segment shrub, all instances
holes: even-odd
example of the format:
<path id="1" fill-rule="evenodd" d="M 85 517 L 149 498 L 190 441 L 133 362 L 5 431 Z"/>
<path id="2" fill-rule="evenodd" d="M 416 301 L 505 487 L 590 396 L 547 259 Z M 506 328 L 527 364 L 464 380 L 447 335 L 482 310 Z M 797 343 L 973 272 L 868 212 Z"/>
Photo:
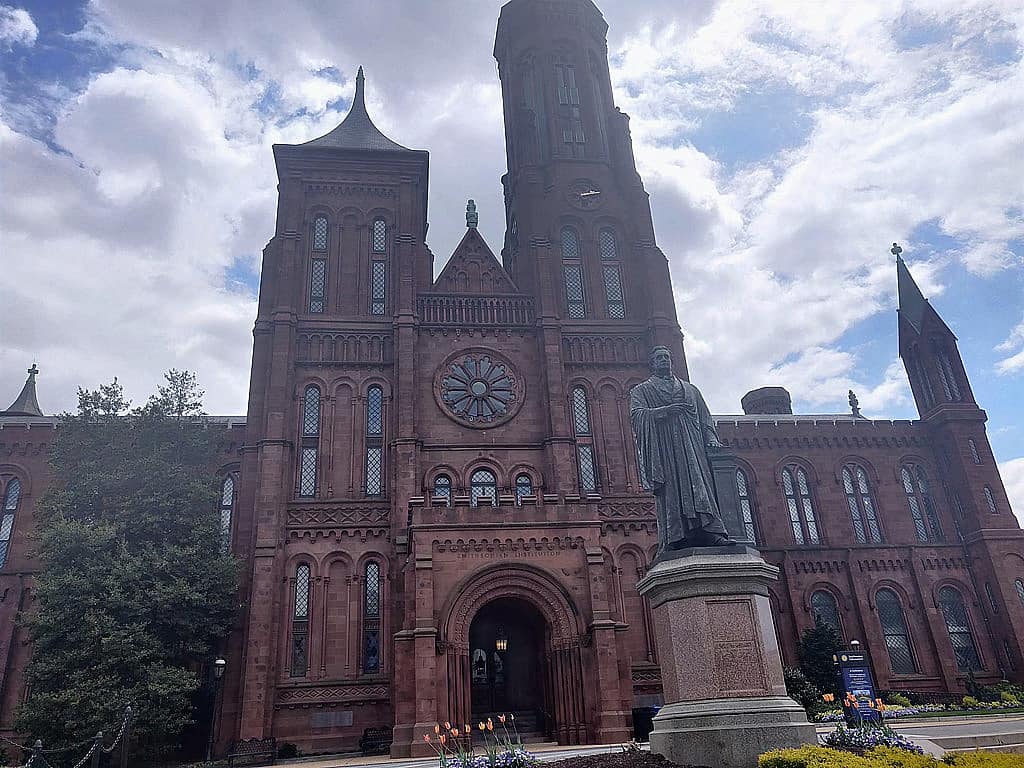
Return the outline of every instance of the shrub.
<path id="1" fill-rule="evenodd" d="M 970 695 L 966 695 L 961 699 L 961 704 L 964 709 L 975 709 L 979 708 L 980 704 L 979 699 L 975 697 Z"/>
<path id="2" fill-rule="evenodd" d="M 908 707 L 912 706 L 909 698 L 903 695 L 896 693 L 889 693 L 884 698 L 886 704 L 895 706 Z"/>
<path id="3" fill-rule="evenodd" d="M 878 747 L 892 747 L 923 755 L 923 750 L 908 739 L 899 734 L 886 725 L 867 724 L 854 728 L 848 728 L 841 724 L 836 729 L 825 737 L 824 742 L 826 746 L 838 749 L 858 752 Z"/>
<path id="4" fill-rule="evenodd" d="M 278 759 L 291 759 L 299 757 L 299 751 L 296 744 L 289 742 L 284 742 L 279 745 L 277 755 Z"/>
<path id="5" fill-rule="evenodd" d="M 1000 691 L 999 698 L 1000 702 L 1014 707 L 1019 706 L 1021 702 L 1017 696 L 1007 691 Z"/>
<path id="6" fill-rule="evenodd" d="M 800 669 L 787 667 L 784 671 L 784 678 L 788 695 L 803 706 L 809 718 L 813 718 L 816 714 L 824 709 L 824 704 L 821 691 L 809 681 Z"/>
<path id="7" fill-rule="evenodd" d="M 798 749 L 780 750 L 765 753 L 759 757 L 758 768 L 945 768 L 949 766 L 956 768 L 1021 768 L 1021 756 L 1005 753 L 977 752 L 948 755 L 941 761 L 932 757 L 887 747 L 881 747 L 869 750 L 863 756 L 855 755 L 826 747 L 806 746 Z"/>
<path id="8" fill-rule="evenodd" d="M 1021 755 L 1017 754 L 986 752 L 970 752 L 945 755 L 943 759 L 943 764 L 960 768 L 1020 768 L 1022 761 Z"/>

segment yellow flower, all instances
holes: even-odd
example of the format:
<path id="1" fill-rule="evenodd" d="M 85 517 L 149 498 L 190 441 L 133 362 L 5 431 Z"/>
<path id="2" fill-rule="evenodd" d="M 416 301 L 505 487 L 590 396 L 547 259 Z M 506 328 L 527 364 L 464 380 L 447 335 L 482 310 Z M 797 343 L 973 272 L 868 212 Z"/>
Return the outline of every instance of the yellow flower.
<path id="1" fill-rule="evenodd" d="M 478 725 L 479 730 L 484 731 L 486 726 L 485 727 L 485 723 L 481 722 L 479 722 Z"/>
<path id="2" fill-rule="evenodd" d="M 465 733 L 470 735 L 471 731 L 471 727 L 468 723 L 464 725 Z"/>

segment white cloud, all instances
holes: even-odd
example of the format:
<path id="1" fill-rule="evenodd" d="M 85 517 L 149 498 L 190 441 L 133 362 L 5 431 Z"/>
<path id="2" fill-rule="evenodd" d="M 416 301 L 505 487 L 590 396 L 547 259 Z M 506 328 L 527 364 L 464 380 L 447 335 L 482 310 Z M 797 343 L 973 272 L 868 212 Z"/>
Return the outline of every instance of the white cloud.
<path id="1" fill-rule="evenodd" d="M 1024 319 L 1010 332 L 1006 340 L 996 346 L 996 352 L 1013 353 L 996 362 L 996 370 L 1000 375 L 1013 374 L 1024 371 Z"/>
<path id="2" fill-rule="evenodd" d="M 14 45 L 33 46 L 38 36 L 38 29 L 30 14 L 24 9 L 0 5 L 0 46 L 9 48 Z"/>
<path id="3" fill-rule="evenodd" d="M 1017 458 L 1000 463 L 999 470 L 1004 483 L 1011 507 L 1024 528 L 1024 458 Z"/>
<path id="4" fill-rule="evenodd" d="M 985 56 L 988 45 L 1024 45 L 1024 13 L 1012 3 L 930 0 L 834 7 L 740 0 L 690 2 L 606 0 L 616 101 L 630 116 L 637 160 L 651 198 L 659 244 L 669 257 L 693 376 L 719 412 L 735 411 L 743 391 L 780 382 L 807 408 L 845 410 L 846 390 L 856 390 L 867 415 L 910 403 L 902 367 L 888 353 L 871 369 L 865 351 L 845 340 L 858 323 L 895 306 L 895 277 L 888 245 L 898 238 L 925 293 L 937 296 L 953 259 L 980 276 L 1022 269 L 1009 244 L 1024 235 L 1024 192 L 1011 159 L 1024 153 L 1024 85 L 1019 50 L 1003 62 Z M 0 288 L 6 323 L 0 349 L 1 390 L 16 393 L 34 356 L 44 369 L 39 393 L 48 409 L 72 407 L 75 385 L 93 385 L 115 374 L 143 395 L 170 365 L 198 370 L 213 411 L 241 412 L 245 404 L 254 301 L 230 285 L 225 273 L 237 261 L 258 268 L 257 254 L 273 231 L 276 193 L 271 143 L 304 141 L 328 131 L 342 118 L 357 64 L 366 66 L 369 107 L 378 126 L 402 145 L 431 150 L 430 240 L 438 269 L 463 233 L 462 207 L 470 196 L 479 204 L 482 232 L 496 251 L 502 243 L 503 210 L 499 177 L 504 168 L 502 111 L 491 46 L 500 0 L 475 3 L 342 0 L 323 13 L 312 5 L 256 0 L 169 4 L 95 0 L 79 40 L 119 50 L 117 67 L 94 76 L 79 95 L 55 92 L 54 137 L 66 155 L 0 125 L 0 151 L 10 185 L 24 191 L 0 210 L 0 245 L 14 263 Z M 760 140 L 768 118 L 779 130 L 779 147 L 748 162 L 731 162 L 727 151 Z M 910 22 L 949 30 L 950 39 L 901 48 L 896 37 Z M 941 255 L 914 235 L 926 223 L 959 244 Z M 767 100 L 746 124 L 747 104 Z"/>

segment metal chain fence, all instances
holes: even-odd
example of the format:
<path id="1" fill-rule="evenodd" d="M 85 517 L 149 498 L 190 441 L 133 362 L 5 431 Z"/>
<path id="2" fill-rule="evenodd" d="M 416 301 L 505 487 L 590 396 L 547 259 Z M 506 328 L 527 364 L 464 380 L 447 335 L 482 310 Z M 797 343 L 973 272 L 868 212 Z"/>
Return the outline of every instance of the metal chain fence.
<path id="1" fill-rule="evenodd" d="M 37 739 L 32 746 L 26 746 L 10 739 L 0 736 L 0 741 L 21 751 L 23 761 L 16 768 L 83 768 L 99 768 L 102 755 L 111 755 L 120 745 L 119 768 L 128 768 L 128 746 L 133 710 L 129 704 L 125 710 L 117 735 L 109 745 L 104 745 L 104 731 L 98 732 L 95 737 L 67 747 L 58 749 L 44 749 L 42 741 Z M 61 755 L 70 755 L 87 747 L 87 751 L 73 764 L 67 764 Z"/>

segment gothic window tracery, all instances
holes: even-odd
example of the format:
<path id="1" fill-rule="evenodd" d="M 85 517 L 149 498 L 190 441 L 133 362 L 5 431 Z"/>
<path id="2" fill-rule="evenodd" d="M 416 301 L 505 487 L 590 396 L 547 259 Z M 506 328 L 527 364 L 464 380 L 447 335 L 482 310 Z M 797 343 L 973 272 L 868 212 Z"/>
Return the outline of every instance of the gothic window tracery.
<path id="1" fill-rule="evenodd" d="M 8 558 L 14 523 L 20 500 L 22 491 L 21 481 L 17 478 L 11 478 L 7 483 L 3 493 L 2 517 L 0 517 L 0 568 L 4 567 Z"/>
<path id="2" fill-rule="evenodd" d="M 878 590 L 875 600 L 879 621 L 881 625 L 892 672 L 897 675 L 914 674 L 918 672 L 917 664 L 907 627 L 904 611 L 900 598 L 894 590 L 886 587 Z"/>
<path id="3" fill-rule="evenodd" d="M 230 552 L 232 533 L 232 521 L 236 492 L 236 483 L 234 475 L 228 473 L 222 481 L 219 509 L 220 515 L 220 528 L 221 550 L 225 553 Z"/>
<path id="4" fill-rule="evenodd" d="M 383 454 L 384 414 L 383 391 L 379 385 L 372 385 L 367 389 L 366 404 L 366 436 L 365 477 L 365 491 L 367 496 L 383 496 Z"/>
<path id="5" fill-rule="evenodd" d="M 944 537 L 939 522 L 930 492 L 930 488 L 927 476 L 922 466 L 914 464 L 906 464 L 901 469 L 901 480 L 914 524 L 917 538 L 919 542 L 938 541 L 943 541 Z"/>
<path id="6" fill-rule="evenodd" d="M 741 469 L 736 470 L 736 480 L 737 496 L 747 541 L 758 544 L 757 529 L 754 517 L 754 505 L 749 482 L 745 472 Z"/>
<path id="7" fill-rule="evenodd" d="M 821 543 L 814 505 L 806 472 L 803 468 L 797 465 L 789 465 L 782 470 L 783 491 L 786 501 L 795 543 L 802 545 L 806 544 L 817 545 Z"/>
<path id="8" fill-rule="evenodd" d="M 308 666 L 309 611 L 311 594 L 310 575 L 310 566 L 304 563 L 297 566 L 295 574 L 292 610 L 292 640 L 290 673 L 291 677 L 301 677 L 306 675 Z"/>
<path id="9" fill-rule="evenodd" d="M 868 477 L 866 470 L 858 464 L 849 464 L 843 467 L 842 474 L 843 485 L 857 543 L 881 543 L 882 537 Z"/>
<path id="10" fill-rule="evenodd" d="M 379 674 L 381 665 L 380 653 L 381 607 L 381 570 L 378 562 L 368 562 L 364 570 L 363 649 L 363 659 L 362 670 L 364 674 Z"/>
<path id="11" fill-rule="evenodd" d="M 979 671 L 982 667 L 963 596 L 958 590 L 950 586 L 945 586 L 938 591 L 938 602 L 960 671 L 964 672 Z"/>
<path id="12" fill-rule="evenodd" d="M 317 485 L 321 411 L 319 387 L 311 384 L 304 389 L 301 416 L 298 492 L 299 497 L 312 497 L 316 495 Z"/>
<path id="13" fill-rule="evenodd" d="M 326 301 L 327 269 L 329 226 L 326 216 L 318 216 L 314 221 L 312 227 L 310 270 L 310 279 L 308 311 L 314 314 L 325 312 Z"/>

